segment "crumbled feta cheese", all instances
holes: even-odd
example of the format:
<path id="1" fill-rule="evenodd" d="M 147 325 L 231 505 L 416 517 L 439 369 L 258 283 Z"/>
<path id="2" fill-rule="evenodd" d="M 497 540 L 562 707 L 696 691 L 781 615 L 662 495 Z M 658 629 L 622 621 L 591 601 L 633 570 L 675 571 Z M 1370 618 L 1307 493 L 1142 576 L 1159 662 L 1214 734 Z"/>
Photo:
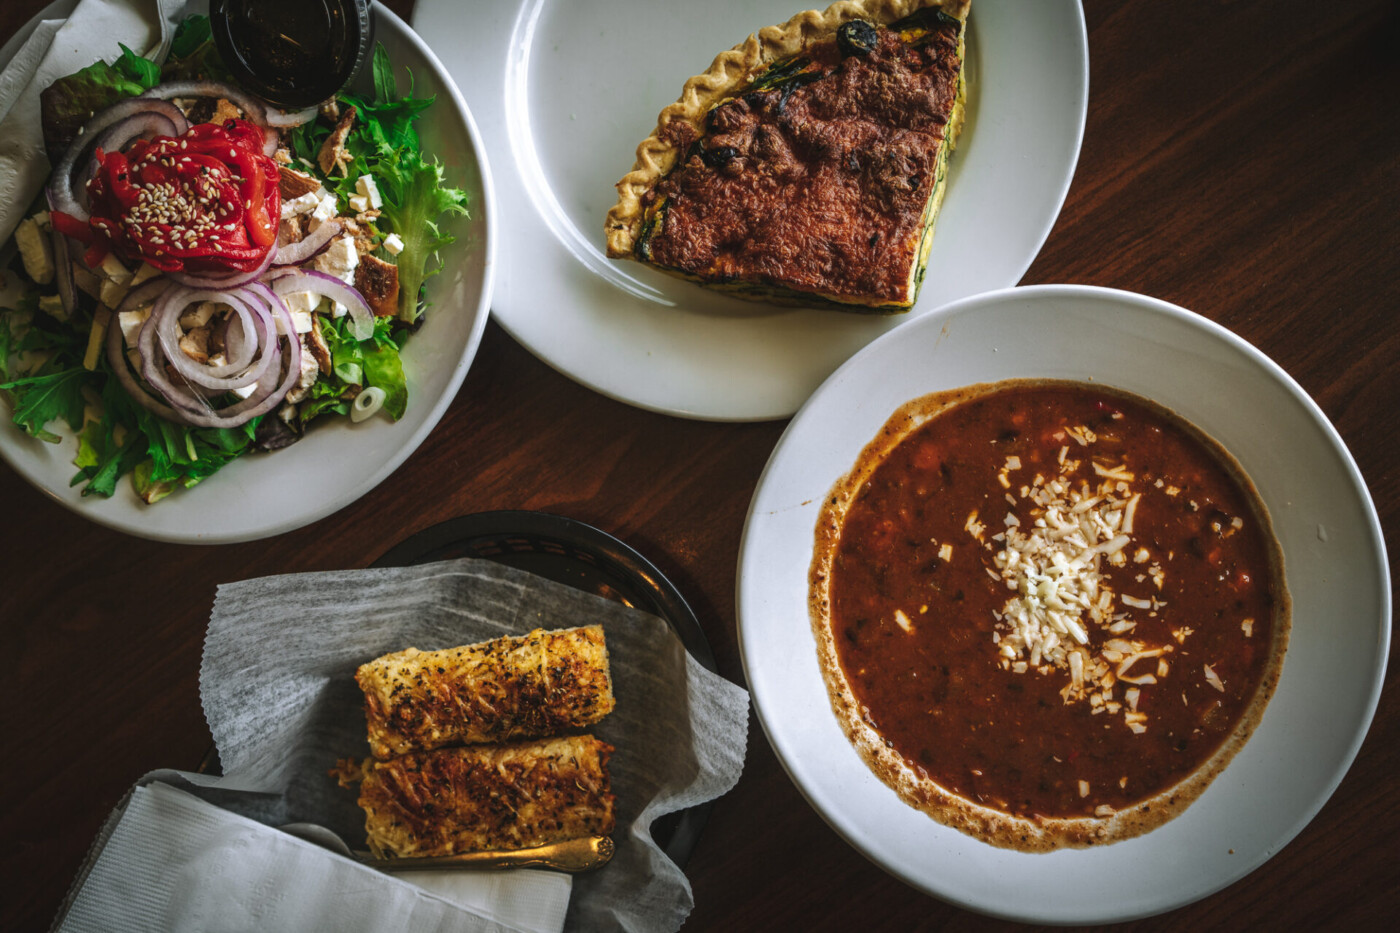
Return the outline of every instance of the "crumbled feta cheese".
<path id="1" fill-rule="evenodd" d="M 338 215 L 338 202 L 336 196 L 319 188 L 321 196 L 311 213 L 313 224 L 325 222 Z"/>
<path id="2" fill-rule="evenodd" d="M 289 310 L 294 330 L 297 334 L 309 332 L 312 328 L 312 317 L 308 310 Z M 285 324 L 279 315 L 277 322 L 277 328 L 279 335 L 286 335 Z"/>
<path id="3" fill-rule="evenodd" d="M 352 236 L 346 234 L 333 240 L 321 254 L 315 258 L 313 264 L 316 270 L 335 277 L 353 286 L 355 281 L 355 270 L 359 262 L 359 256 Z M 348 312 L 342 303 L 332 301 L 332 316 L 339 318 Z"/>
<path id="4" fill-rule="evenodd" d="M 292 216 L 306 214 L 314 212 L 327 194 L 323 187 L 281 203 L 281 219 L 284 220 Z"/>
<path id="5" fill-rule="evenodd" d="M 404 243 L 401 237 L 396 233 L 390 233 L 384 240 L 382 244 L 385 250 L 394 255 L 401 253 L 404 247 Z"/>
<path id="6" fill-rule="evenodd" d="M 316 309 L 321 301 L 321 296 L 311 292 L 294 292 L 281 296 L 289 312 L 295 317 L 298 313 L 308 314 Z"/>
<path id="7" fill-rule="evenodd" d="M 347 234 L 334 239 L 328 246 L 314 261 L 314 265 L 317 270 L 336 277 L 349 284 L 354 285 L 354 273 L 360 259 L 352 236 Z"/>
<path id="8" fill-rule="evenodd" d="M 375 179 L 369 175 L 362 175 L 357 179 L 356 186 L 357 192 L 366 198 L 370 207 L 376 210 L 382 209 L 383 205 L 382 197 L 378 189 Z"/>
<path id="9" fill-rule="evenodd" d="M 351 195 L 348 199 L 351 209 L 359 214 L 369 209 L 369 201 L 364 195 Z"/>

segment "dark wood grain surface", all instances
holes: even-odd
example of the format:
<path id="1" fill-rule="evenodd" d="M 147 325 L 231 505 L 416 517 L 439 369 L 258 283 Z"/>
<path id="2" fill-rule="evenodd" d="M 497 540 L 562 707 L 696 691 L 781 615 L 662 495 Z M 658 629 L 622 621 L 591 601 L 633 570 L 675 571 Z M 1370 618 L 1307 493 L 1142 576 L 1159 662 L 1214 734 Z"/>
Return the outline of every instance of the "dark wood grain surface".
<path id="1" fill-rule="evenodd" d="M 157 767 L 195 769 L 211 745 L 197 687 L 203 635 L 216 584 L 270 573 L 365 567 L 397 541 L 446 518 L 492 509 L 540 509 L 575 517 L 621 537 L 655 562 L 693 604 L 726 677 L 744 683 L 736 639 L 734 569 L 747 504 L 783 423 L 725 424 L 694 422 L 636 410 L 577 386 L 525 351 L 492 323 L 464 385 L 430 440 L 378 488 L 340 512 L 299 531 L 248 544 L 201 547 L 146 542 L 90 524 L 50 501 L 0 463 L 0 654 L 5 666 L 3 793 L 0 929 L 45 929 L 102 821 L 137 777 Z M 1367 481 L 1393 549 L 1400 518 L 1400 6 L 1381 1 L 1321 5 L 1299 2 L 1112 3 L 1087 2 L 1091 71 L 1088 123 L 1078 168 L 1062 214 L 1022 283 L 1087 283 L 1140 291 L 1201 312 L 1257 346 L 1292 375 L 1332 419 Z M 686 930 L 981 930 L 1006 926 L 925 896 L 886 875 L 836 836 L 790 783 L 754 721 L 743 779 L 714 809 L 687 870 L 697 903 Z M 1390 675 L 1367 741 L 1334 795 L 1297 838 L 1251 875 L 1203 901 L 1122 929 L 1377 929 L 1400 915 L 1400 708 Z M 5 0 L 0 5 L 0 42 L 43 6 L 43 0 Z M 408 14 L 410 0 L 388 4 Z"/>

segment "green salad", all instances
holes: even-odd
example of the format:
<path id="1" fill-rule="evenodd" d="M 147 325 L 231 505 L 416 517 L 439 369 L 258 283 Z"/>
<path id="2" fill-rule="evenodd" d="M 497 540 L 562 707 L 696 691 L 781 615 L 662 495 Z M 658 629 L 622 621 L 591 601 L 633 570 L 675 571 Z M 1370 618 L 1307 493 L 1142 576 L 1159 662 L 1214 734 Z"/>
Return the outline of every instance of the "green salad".
<path id="1" fill-rule="evenodd" d="M 62 424 L 77 436 L 72 483 L 85 495 L 111 496 L 124 476 L 147 503 L 199 482 L 239 456 L 289 446 L 316 422 L 338 417 L 402 416 L 410 400 L 399 351 L 423 322 L 425 281 L 442 267 L 437 251 L 454 240 L 441 224 L 471 208 L 467 192 L 448 183 L 441 163 L 423 152 L 416 124 L 434 98 L 414 96 L 411 73 L 403 93 L 384 47 L 374 49 L 370 93 L 348 93 L 302 113 L 284 113 L 233 84 L 215 48 L 206 16 L 183 21 L 164 62 L 148 61 L 125 47 L 112 65 L 101 61 L 55 82 L 42 96 L 45 143 L 55 174 L 15 232 L 13 258 L 0 274 L 20 285 L 18 298 L 0 311 L 0 385 L 18 426 L 38 441 L 58 443 Z"/>

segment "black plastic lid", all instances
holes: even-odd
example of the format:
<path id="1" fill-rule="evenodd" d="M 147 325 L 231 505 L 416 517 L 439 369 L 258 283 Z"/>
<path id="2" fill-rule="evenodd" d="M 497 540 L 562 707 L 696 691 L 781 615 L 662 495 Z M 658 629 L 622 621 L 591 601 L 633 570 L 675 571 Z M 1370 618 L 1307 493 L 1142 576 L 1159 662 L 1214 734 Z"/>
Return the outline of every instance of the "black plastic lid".
<path id="1" fill-rule="evenodd" d="M 283 109 L 300 109 L 324 102 L 351 82 L 369 56 L 373 30 L 369 0 L 211 0 L 210 19 L 214 41 L 224 61 L 240 84 Z"/>

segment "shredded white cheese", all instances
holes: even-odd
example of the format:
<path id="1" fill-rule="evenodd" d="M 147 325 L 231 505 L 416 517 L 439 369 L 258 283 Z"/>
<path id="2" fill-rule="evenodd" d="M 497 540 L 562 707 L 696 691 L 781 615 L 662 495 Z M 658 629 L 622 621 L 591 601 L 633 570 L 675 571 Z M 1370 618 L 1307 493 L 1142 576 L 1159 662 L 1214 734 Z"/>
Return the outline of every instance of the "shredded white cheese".
<path id="1" fill-rule="evenodd" d="M 1138 623 L 1130 615 L 1135 609 L 1153 613 L 1163 604 L 1154 598 L 1114 593 L 1105 576 L 1103 563 L 1125 567 L 1129 561 L 1149 565 L 1152 584 L 1160 590 L 1166 575 L 1147 547 L 1133 545 L 1134 522 L 1142 493 L 1133 488 L 1137 474 L 1124 461 L 1088 461 L 1094 482 L 1075 478 L 1081 462 L 1068 458 L 1069 444 L 1058 452 L 1058 476 L 1037 475 L 1030 484 L 1019 487 L 1020 498 L 1007 494 L 1012 509 L 1002 521 L 1005 531 L 988 540 L 978 513 L 969 514 L 964 530 L 993 553 L 993 572 L 1013 593 L 998 612 L 994 645 L 1003 669 L 1020 674 L 1033 669 L 1042 674 L 1065 671 L 1070 679 L 1060 693 L 1066 703 L 1087 702 L 1092 712 L 1122 717 L 1127 728 L 1139 734 L 1148 728 L 1148 714 L 1139 710 L 1140 687 L 1154 685 L 1168 671 L 1164 657 L 1175 645 L 1150 645 L 1131 636 Z M 1098 442 L 1093 431 L 1083 426 L 1065 427 L 1060 435 L 1087 449 Z M 1001 486 L 1009 488 L 1007 473 L 1022 467 L 1021 459 L 1009 456 L 997 474 Z M 1114 694 L 1120 683 L 1129 688 L 1121 697 Z"/>

